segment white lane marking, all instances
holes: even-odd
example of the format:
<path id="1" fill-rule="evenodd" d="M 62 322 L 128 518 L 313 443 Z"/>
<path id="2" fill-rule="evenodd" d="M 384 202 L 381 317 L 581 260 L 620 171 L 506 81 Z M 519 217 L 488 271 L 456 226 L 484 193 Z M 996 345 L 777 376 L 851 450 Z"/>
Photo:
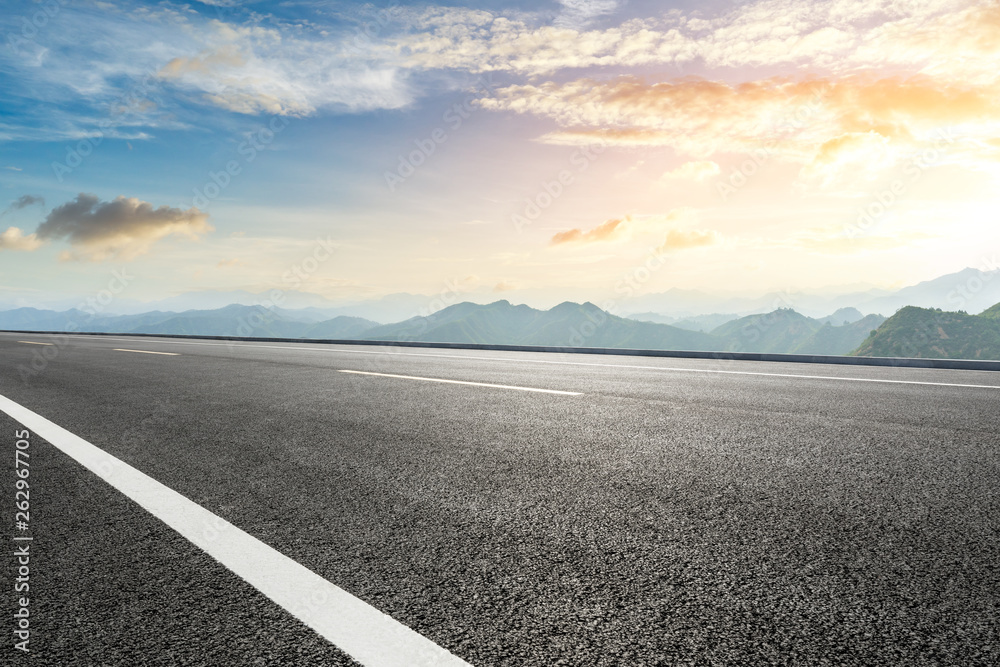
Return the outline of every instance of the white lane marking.
<path id="1" fill-rule="evenodd" d="M 707 369 L 642 365 L 529 359 L 514 359 L 507 357 L 494 357 L 429 353 L 389 352 L 382 350 L 363 350 L 345 349 L 333 347 L 327 348 L 306 347 L 302 345 L 267 345 L 241 341 L 233 341 L 229 343 L 220 343 L 204 341 L 172 341 L 157 339 L 156 343 L 166 344 L 191 345 L 293 350 L 348 354 L 367 354 L 496 361 L 598 367 L 698 373 L 743 375 L 862 382 L 972 388 L 1000 389 L 1000 385 L 968 384 L 874 378 L 861 378 L 841 376 L 830 376 Z M 963 372 L 996 373 L 996 371 L 976 371 L 957 369 L 897 368 L 904 371 L 930 371 L 953 370 Z M 101 336 L 76 336 L 80 338 L 109 339 Z M 716 361 L 711 359 L 692 359 L 696 361 Z M 116 340 L 136 340 L 133 338 L 116 338 Z M 872 366 L 864 368 L 881 368 Z"/>
<path id="2" fill-rule="evenodd" d="M 172 356 L 179 356 L 179 353 L 166 352 L 146 350 L 125 349 L 119 348 L 114 348 L 113 351 L 133 352 L 138 353 L 154 354 Z"/>
<path id="3" fill-rule="evenodd" d="M 54 345 L 53 343 L 43 342 L 29 341 L 25 341 L 21 340 L 23 341 L 16 341 L 19 343 L 29 344 L 44 345 L 49 346 Z"/>
<path id="4" fill-rule="evenodd" d="M 0 395 L 0 411 L 4 412 L 90 470 L 180 534 L 363 665 L 393 667 L 445 665 L 469 667 L 467 663 L 409 628 L 338 587 L 218 516 L 103 450 L 4 396 Z"/>
<path id="5" fill-rule="evenodd" d="M 582 392 L 577 392 L 527 387 L 464 381 L 403 375 L 381 373 L 352 370 L 340 370 L 339 372 L 346 373 L 423 381 L 476 386 L 516 390 L 563 395 L 569 395 L 573 396 L 582 395 Z"/>

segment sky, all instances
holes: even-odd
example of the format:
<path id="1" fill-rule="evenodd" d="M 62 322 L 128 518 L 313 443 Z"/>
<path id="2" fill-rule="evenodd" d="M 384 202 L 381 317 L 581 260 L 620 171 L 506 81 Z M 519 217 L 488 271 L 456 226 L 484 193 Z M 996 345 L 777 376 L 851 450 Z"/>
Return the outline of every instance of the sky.
<path id="1" fill-rule="evenodd" d="M 151 301 L 202 290 L 297 290 L 345 304 L 397 293 L 452 294 L 483 302 L 503 298 L 545 308 L 561 301 L 624 298 L 676 289 L 741 294 L 901 287 L 969 267 L 996 268 L 1000 235 L 1000 4 L 962 0 L 786 0 L 679 2 L 568 0 L 543 2 L 349 3 L 301 1 L 115 2 L 47 0 L 0 4 L 0 303 L 82 298 L 124 281 L 128 299 Z"/>

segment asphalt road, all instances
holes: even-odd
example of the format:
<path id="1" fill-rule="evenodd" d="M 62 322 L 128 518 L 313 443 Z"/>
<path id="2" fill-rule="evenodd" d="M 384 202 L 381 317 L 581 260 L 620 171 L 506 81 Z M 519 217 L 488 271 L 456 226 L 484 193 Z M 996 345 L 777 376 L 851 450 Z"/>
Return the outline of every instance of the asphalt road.
<path id="1" fill-rule="evenodd" d="M 494 352 L 331 346 L 0 334 L 0 392 L 153 477 L 474 665 L 750 665 L 995 665 L 1000 658 L 1000 374 L 985 372 Z M 189 665 L 352 664 L 343 653 L 69 457 L 36 437 L 32 441 L 32 664 Z M 0 460 L 13 462 L 15 421 L 0 416 Z M 4 463 L 4 508 L 13 515 L 13 466 Z M 7 556 L 1 570 L 9 583 L 15 563 Z M 115 350 L 171 351 L 172 356 Z M 430 382 L 415 377 L 494 385 Z M 7 582 L 5 609 L 15 608 Z"/>

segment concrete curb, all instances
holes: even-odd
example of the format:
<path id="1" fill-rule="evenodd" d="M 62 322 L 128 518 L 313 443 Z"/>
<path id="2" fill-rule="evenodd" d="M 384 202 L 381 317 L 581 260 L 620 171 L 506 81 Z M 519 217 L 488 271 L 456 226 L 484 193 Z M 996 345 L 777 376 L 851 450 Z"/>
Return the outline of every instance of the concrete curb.
<path id="1" fill-rule="evenodd" d="M 249 342 L 272 342 L 400 347 L 555 353 L 586 354 L 751 361 L 918 368 L 955 370 L 1000 371 L 1000 361 L 982 360 L 868 357 L 739 352 L 713 352 L 678 350 L 651 350 L 645 349 L 518 345 L 365 340 L 351 339 L 317 339 L 167 334 L 94 332 L 65 332 L 0 330 L 4 333 L 61 335 L 122 336 L 141 338 L 168 338 Z"/>

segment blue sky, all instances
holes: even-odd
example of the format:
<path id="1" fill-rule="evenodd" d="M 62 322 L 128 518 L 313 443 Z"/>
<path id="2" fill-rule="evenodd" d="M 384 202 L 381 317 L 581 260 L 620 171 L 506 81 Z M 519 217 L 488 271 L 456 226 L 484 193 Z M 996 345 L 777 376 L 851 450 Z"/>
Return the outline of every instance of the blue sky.
<path id="1" fill-rule="evenodd" d="M 899 3 L 859 0 L 678 3 L 584 0 L 542 3 L 336 3 L 324 2 L 112 3 L 51 0 L 37 3 L 3 3 L 0 59 L 0 282 L 4 302 L 70 298 L 99 291 L 122 266 L 136 275 L 128 297 L 148 301 L 189 291 L 288 288 L 283 276 L 314 252 L 319 238 L 338 248 L 296 288 L 342 302 L 405 291 L 432 295 L 453 284 L 476 301 L 504 297 L 538 305 L 614 295 L 623 278 L 656 266 L 634 291 L 655 292 L 676 288 L 729 292 L 897 286 L 995 260 L 1000 115 L 992 108 L 998 90 L 1000 15 L 994 3 L 944 0 Z"/>

